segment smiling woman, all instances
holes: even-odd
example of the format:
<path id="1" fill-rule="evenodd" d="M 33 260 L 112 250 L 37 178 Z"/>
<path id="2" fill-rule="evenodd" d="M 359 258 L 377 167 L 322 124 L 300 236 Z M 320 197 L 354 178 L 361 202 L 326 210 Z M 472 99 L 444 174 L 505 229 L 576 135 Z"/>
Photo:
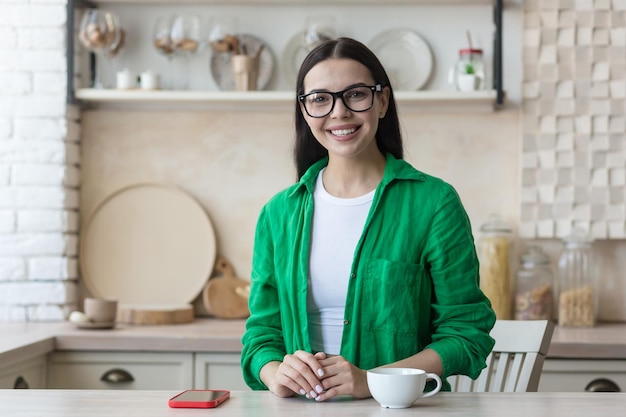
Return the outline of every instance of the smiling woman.
<path id="1" fill-rule="evenodd" d="M 295 107 L 295 160 L 299 181 L 273 197 L 261 210 L 256 229 L 249 308 L 251 313 L 243 339 L 242 363 L 245 380 L 253 389 L 268 389 L 280 397 L 300 395 L 320 402 L 341 394 L 359 398 L 370 397 L 366 370 L 380 366 L 421 368 L 444 379 L 451 374 L 478 376 L 494 343 L 489 334 L 496 316 L 478 285 L 478 264 L 469 220 L 454 188 L 443 181 L 419 171 L 404 161 L 402 141 L 392 84 L 378 59 L 365 45 L 347 37 L 322 43 L 306 56 L 298 73 Z"/>

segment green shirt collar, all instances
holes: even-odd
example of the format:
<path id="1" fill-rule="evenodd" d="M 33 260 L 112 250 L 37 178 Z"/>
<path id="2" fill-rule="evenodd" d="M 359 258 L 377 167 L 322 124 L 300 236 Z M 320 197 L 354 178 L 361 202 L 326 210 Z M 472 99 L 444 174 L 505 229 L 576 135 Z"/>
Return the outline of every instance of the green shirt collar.
<path id="1" fill-rule="evenodd" d="M 423 181 L 426 179 L 422 172 L 416 170 L 404 160 L 395 158 L 391 153 L 387 153 L 385 170 L 381 184 L 385 186 L 393 181 L 397 179 Z M 320 171 L 328 165 L 328 157 L 325 157 L 312 165 L 305 173 L 295 187 L 290 195 L 291 196 L 300 191 L 306 188 L 311 195 L 314 190 L 316 180 Z"/>

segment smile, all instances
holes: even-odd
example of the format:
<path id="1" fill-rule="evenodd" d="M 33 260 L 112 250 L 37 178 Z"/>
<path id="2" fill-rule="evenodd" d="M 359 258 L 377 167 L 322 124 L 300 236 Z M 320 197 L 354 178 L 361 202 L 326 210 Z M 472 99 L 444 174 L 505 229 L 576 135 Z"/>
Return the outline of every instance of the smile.
<path id="1" fill-rule="evenodd" d="M 330 130 L 331 133 L 336 136 L 344 136 L 349 135 L 353 133 L 357 130 L 356 128 L 352 128 L 350 129 L 346 129 Z"/>

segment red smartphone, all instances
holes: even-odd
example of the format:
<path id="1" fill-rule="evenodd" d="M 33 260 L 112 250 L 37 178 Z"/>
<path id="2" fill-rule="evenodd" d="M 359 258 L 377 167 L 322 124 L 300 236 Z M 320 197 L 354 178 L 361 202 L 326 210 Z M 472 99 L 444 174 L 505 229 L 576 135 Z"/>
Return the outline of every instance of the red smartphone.
<path id="1" fill-rule="evenodd" d="M 176 408 L 214 408 L 216 407 L 230 397 L 230 391 L 226 390 L 186 390 L 168 400 L 169 407 Z"/>

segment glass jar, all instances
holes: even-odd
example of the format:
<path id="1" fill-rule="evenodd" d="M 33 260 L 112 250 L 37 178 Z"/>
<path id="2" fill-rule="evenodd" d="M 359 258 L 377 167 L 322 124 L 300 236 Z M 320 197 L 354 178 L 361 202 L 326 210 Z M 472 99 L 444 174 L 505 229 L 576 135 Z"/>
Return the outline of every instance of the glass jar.
<path id="1" fill-rule="evenodd" d="M 471 91 L 483 89 L 485 86 L 485 71 L 483 59 L 483 53 L 482 49 L 469 48 L 459 50 L 459 56 L 457 61 L 450 76 L 450 82 L 455 86 L 458 91 Z"/>
<path id="2" fill-rule="evenodd" d="M 520 320 L 552 320 L 553 316 L 553 283 L 554 279 L 550 266 L 550 259 L 540 246 L 533 245 L 528 247 L 526 252 L 521 256 L 520 263 L 517 273 L 515 301 L 515 319 Z"/>
<path id="3" fill-rule="evenodd" d="M 562 326 L 589 327 L 594 325 L 596 320 L 597 300 L 597 292 L 593 275 L 592 242 L 585 232 L 575 228 L 571 234 L 563 239 L 563 248 L 559 259 L 558 270 L 558 324 Z"/>
<path id="4" fill-rule="evenodd" d="M 482 290 L 489 299 L 495 312 L 497 319 L 512 319 L 513 310 L 512 305 L 512 282 L 510 271 L 510 261 L 512 242 L 512 228 L 496 214 L 489 215 L 487 222 L 480 227 L 481 235 L 478 240 L 477 249 L 480 265 L 480 286 Z"/>

